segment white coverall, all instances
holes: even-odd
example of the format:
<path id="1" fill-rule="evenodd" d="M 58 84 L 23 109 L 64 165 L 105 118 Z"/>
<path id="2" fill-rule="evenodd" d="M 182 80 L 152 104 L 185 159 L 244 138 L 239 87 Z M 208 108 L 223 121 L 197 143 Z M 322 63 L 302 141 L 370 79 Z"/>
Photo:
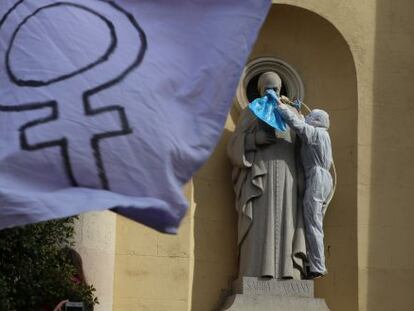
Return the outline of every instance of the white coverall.
<path id="1" fill-rule="evenodd" d="M 305 176 L 305 192 L 303 200 L 304 210 L 304 218 L 310 268 L 310 272 L 319 273 L 323 275 L 327 273 L 325 262 L 324 249 L 323 216 L 324 218 L 323 206 L 329 195 L 333 187 L 332 177 L 329 171 L 332 164 L 332 153 L 330 136 L 328 132 L 329 124 L 329 116 L 325 111 L 317 109 L 308 114 L 304 120 L 294 113 L 285 104 L 279 104 L 278 109 L 286 123 L 300 136 L 302 142 L 301 155 Z"/>

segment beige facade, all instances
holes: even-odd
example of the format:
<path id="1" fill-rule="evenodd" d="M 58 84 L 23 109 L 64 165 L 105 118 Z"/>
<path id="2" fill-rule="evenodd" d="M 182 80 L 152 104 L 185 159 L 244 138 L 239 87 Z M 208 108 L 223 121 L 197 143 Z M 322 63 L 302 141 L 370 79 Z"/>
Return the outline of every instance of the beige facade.
<path id="1" fill-rule="evenodd" d="M 337 192 L 325 220 L 327 253 L 329 276 L 316 282 L 317 296 L 324 297 L 332 311 L 371 311 L 414 311 L 414 235 L 412 197 L 414 190 L 414 167 L 411 160 L 414 153 L 414 109 L 410 94 L 414 73 L 414 0 L 285 0 L 273 5 L 250 58 L 268 56 L 280 58 L 294 67 L 303 79 L 305 87 L 305 103 L 327 109 L 331 114 L 333 149 L 338 172 Z M 230 113 L 220 142 L 211 158 L 185 189 L 191 208 L 177 236 L 161 235 L 121 217 L 116 218 L 115 264 L 113 299 L 115 311 L 213 310 L 228 293 L 229 283 L 237 274 L 236 241 L 236 219 L 230 175 L 231 168 L 225 152 L 227 140 L 239 115 L 235 105 Z"/>

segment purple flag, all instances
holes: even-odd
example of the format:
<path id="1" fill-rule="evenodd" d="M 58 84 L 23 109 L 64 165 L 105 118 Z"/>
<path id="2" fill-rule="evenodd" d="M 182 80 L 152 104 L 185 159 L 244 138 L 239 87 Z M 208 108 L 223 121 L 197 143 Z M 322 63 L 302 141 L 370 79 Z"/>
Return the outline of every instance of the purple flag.
<path id="1" fill-rule="evenodd" d="M 187 207 L 181 188 L 209 156 L 221 132 L 244 64 L 270 5 L 270 0 L 173 0 L 117 0 L 0 0 L 0 229 L 20 225 L 73 215 L 88 211 L 109 209 L 163 232 L 175 233 Z"/>

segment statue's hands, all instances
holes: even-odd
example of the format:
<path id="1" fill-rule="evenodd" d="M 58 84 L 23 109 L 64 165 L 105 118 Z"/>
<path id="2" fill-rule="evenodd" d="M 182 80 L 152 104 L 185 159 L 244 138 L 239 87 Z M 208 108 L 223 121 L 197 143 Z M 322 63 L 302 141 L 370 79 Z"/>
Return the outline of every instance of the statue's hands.
<path id="1" fill-rule="evenodd" d="M 274 134 L 274 133 L 262 130 L 259 130 L 255 132 L 255 141 L 256 145 L 266 145 L 271 144 L 276 142 L 276 137 Z"/>

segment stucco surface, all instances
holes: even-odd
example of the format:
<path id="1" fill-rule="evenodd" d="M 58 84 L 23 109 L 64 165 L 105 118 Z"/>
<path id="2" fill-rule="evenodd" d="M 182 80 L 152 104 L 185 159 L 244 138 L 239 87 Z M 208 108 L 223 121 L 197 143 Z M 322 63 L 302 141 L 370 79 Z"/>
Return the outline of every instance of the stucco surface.
<path id="1" fill-rule="evenodd" d="M 113 310 L 120 311 L 144 310 L 159 311 L 181 311 L 188 310 L 191 300 L 190 291 L 192 280 L 193 254 L 192 231 L 192 214 L 191 209 L 182 223 L 177 236 L 162 234 L 122 217 L 117 217 L 117 227 L 115 259 L 114 302 Z M 191 205 L 193 193 L 192 183 L 190 183 L 185 187 L 184 191 Z"/>
<path id="2" fill-rule="evenodd" d="M 358 84 L 358 207 L 357 211 L 358 261 L 358 292 L 359 310 L 414 310 L 414 297 L 411 292 L 414 275 L 414 265 L 411 259 L 414 251 L 414 228 L 411 223 L 413 214 L 412 201 L 414 171 L 411 159 L 414 153 L 413 143 L 414 127 L 413 122 L 414 112 L 411 97 L 411 83 L 414 77 L 414 22 L 414 2 L 409 0 L 394 1 L 390 0 L 366 1 L 306 1 L 282 1 L 307 8 L 325 17 L 335 25 L 345 38 L 349 45 L 355 60 Z"/>
<path id="3" fill-rule="evenodd" d="M 414 235 L 412 197 L 414 190 L 414 167 L 411 160 L 414 153 L 414 107 L 411 102 L 411 83 L 414 79 L 414 2 L 410 0 L 346 0 L 281 0 L 274 4 L 251 57 L 266 56 L 280 57 L 295 67 L 303 78 L 306 89 L 306 103 L 327 109 L 331 114 L 334 155 L 338 170 L 338 190 L 326 218 L 326 239 L 329 275 L 326 279 L 316 282 L 316 296 L 324 297 L 332 311 L 353 310 L 369 311 L 414 310 L 414 298 L 412 292 L 414 277 Z M 189 194 L 192 208 L 177 237 L 165 237 L 121 218 L 117 219 L 115 277 L 115 310 L 212 310 L 226 296 L 237 271 L 236 222 L 230 178 L 230 167 L 224 147 L 238 117 L 238 109 L 232 109 L 221 140 L 210 160 L 194 177 L 194 190 Z"/>

